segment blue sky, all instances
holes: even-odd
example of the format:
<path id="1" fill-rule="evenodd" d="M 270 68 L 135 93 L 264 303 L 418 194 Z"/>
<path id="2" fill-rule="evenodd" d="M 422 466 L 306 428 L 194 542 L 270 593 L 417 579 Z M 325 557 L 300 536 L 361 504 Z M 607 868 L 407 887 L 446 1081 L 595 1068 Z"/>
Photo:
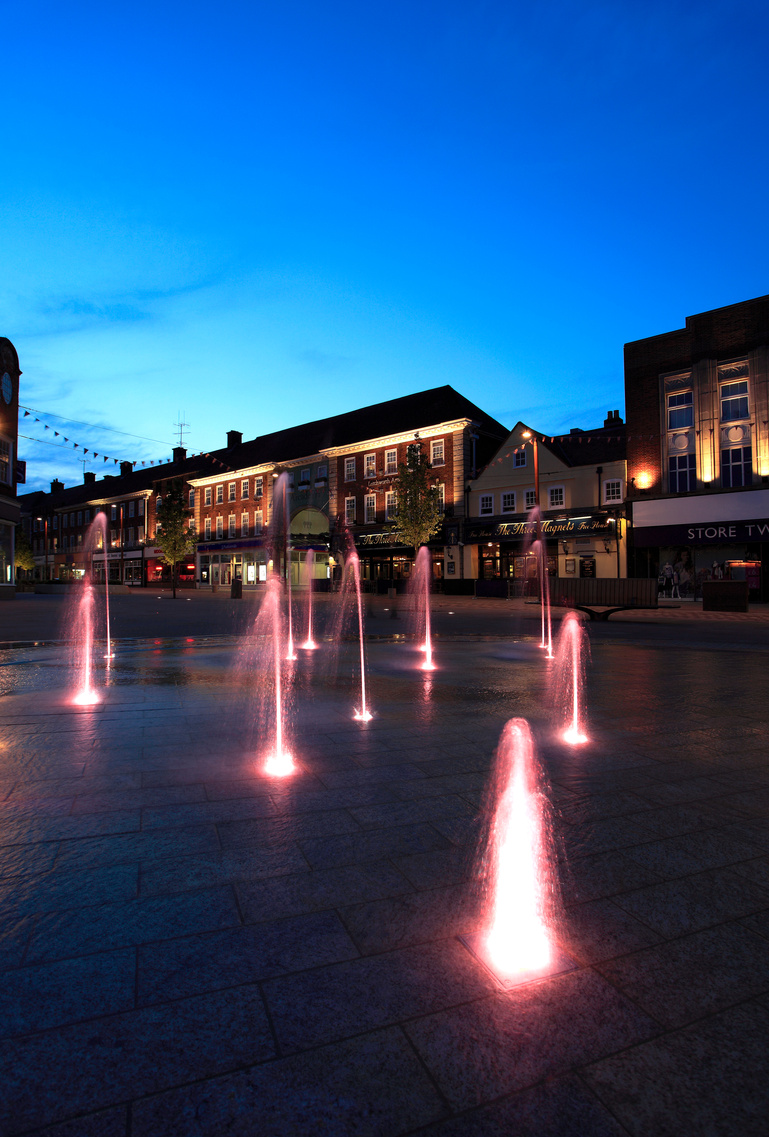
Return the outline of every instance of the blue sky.
<path id="1" fill-rule="evenodd" d="M 0 187 L 0 331 L 16 344 L 23 369 L 21 400 L 49 424 L 67 435 L 91 451 L 137 462 L 169 457 L 181 411 L 191 451 L 223 446 L 228 428 L 251 436 L 447 382 L 511 427 L 519 417 L 550 433 L 601 422 L 607 409 L 623 406 L 622 343 L 679 327 L 690 314 L 767 293 L 767 86 L 764 54 L 769 16 L 764 3 L 572 2 L 272 2 L 37 3 L 2 4 L 5 78 L 1 100 L 5 162 Z M 60 475 L 69 485 L 83 477 L 79 451 L 21 438 L 31 490 Z M 43 440 L 52 434 L 26 418 L 20 432 Z"/>

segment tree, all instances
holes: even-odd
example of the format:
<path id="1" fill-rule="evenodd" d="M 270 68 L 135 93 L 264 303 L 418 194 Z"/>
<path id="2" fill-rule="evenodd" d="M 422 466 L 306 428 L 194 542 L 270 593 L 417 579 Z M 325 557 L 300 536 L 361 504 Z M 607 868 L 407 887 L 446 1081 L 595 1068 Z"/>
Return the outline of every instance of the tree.
<path id="1" fill-rule="evenodd" d="M 32 547 L 28 537 L 21 524 L 17 524 L 15 532 L 15 566 L 18 571 L 20 569 L 26 572 L 32 571 L 35 567 L 35 561 Z"/>
<path id="2" fill-rule="evenodd" d="M 197 535 L 188 523 L 193 514 L 185 505 L 183 483 L 176 479 L 169 486 L 157 510 L 157 520 L 155 543 L 161 550 L 165 561 L 171 565 L 173 595 L 176 599 L 177 574 L 178 564 L 194 552 L 197 544 Z"/>
<path id="3" fill-rule="evenodd" d="M 393 487 L 396 494 L 396 507 L 393 523 L 389 526 L 390 530 L 399 541 L 418 550 L 420 546 L 427 543 L 429 539 L 440 531 L 443 521 L 443 511 L 437 485 L 431 474 L 432 465 L 419 444 L 412 444 L 408 449 L 406 463 L 399 464 L 397 480 Z"/>

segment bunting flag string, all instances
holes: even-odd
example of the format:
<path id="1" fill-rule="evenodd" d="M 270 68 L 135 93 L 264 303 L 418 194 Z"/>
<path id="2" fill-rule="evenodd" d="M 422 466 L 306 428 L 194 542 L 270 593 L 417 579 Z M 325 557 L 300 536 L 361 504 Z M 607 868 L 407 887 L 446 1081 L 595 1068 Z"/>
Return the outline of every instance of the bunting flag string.
<path id="1" fill-rule="evenodd" d="M 54 438 L 62 438 L 62 446 L 72 446 L 73 450 L 80 449 L 85 456 L 91 452 L 93 459 L 99 458 L 100 454 L 73 440 L 59 431 L 54 429 L 29 410 L 25 409 L 23 413 L 23 418 L 29 417 L 35 423 L 43 425 L 45 431 L 53 431 Z M 101 454 L 104 464 L 111 462 L 115 465 L 120 465 L 122 460 Z M 169 458 L 148 461 L 150 466 L 167 464 L 173 460 Z M 139 461 L 131 461 L 131 467 L 136 468 Z M 39 441 L 31 436 L 23 436 L 33 441 Z M 146 466 L 146 462 L 142 461 L 141 466 Z"/>

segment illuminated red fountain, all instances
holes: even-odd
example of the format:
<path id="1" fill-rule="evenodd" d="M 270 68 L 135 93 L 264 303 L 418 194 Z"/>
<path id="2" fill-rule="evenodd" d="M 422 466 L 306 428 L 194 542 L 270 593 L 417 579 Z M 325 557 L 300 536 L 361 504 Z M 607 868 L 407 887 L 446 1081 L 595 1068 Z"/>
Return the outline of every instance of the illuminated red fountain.
<path id="1" fill-rule="evenodd" d="M 287 706 L 290 696 L 293 673 L 290 664 L 284 671 L 285 655 L 285 637 L 283 623 L 281 582 L 278 576 L 273 575 L 267 585 L 267 591 L 256 620 L 257 641 L 269 645 L 261 658 L 265 668 L 260 678 L 272 681 L 272 698 L 263 701 L 260 726 L 266 730 L 272 729 L 273 741 L 272 748 L 264 761 L 264 772 L 271 777 L 284 777 L 295 772 L 296 768 L 292 755 L 286 747 Z"/>
<path id="2" fill-rule="evenodd" d="M 357 721 L 369 722 L 373 717 L 367 703 L 363 612 L 361 592 L 360 565 L 358 554 L 353 545 L 349 551 L 345 571 L 351 573 L 354 584 L 357 607 L 358 636 L 359 640 L 360 664 L 361 706 L 356 709 L 353 717 Z"/>
<path id="3" fill-rule="evenodd" d="M 432 578 L 432 556 L 427 546 L 421 546 L 417 554 L 412 584 L 412 590 L 414 598 L 416 618 L 416 632 L 418 639 L 422 641 L 420 645 L 421 650 L 425 652 L 425 659 L 421 666 L 424 671 L 434 671 L 431 626 L 430 597 Z"/>
<path id="4" fill-rule="evenodd" d="M 75 625 L 76 642 L 75 671 L 77 678 L 77 689 L 72 701 L 77 705 L 84 706 L 93 705 L 101 700 L 93 685 L 94 600 L 93 588 L 90 580 L 86 578 L 83 583 L 76 611 Z"/>
<path id="5" fill-rule="evenodd" d="M 273 544 L 282 543 L 283 547 L 287 596 L 288 630 L 286 654 L 285 658 L 289 661 L 295 661 L 297 657 L 294 650 L 291 559 L 290 498 L 288 474 L 284 472 L 276 480 L 273 495 Z M 274 563 L 278 563 L 277 548 L 273 548 Z"/>
<path id="6" fill-rule="evenodd" d="M 588 742 L 584 718 L 584 692 L 585 662 L 589 653 L 589 642 L 583 620 L 574 612 L 569 612 L 563 619 L 557 645 L 553 676 L 557 703 L 561 707 L 564 719 L 562 738 L 571 745 L 579 745 Z"/>
<path id="7" fill-rule="evenodd" d="M 496 762 L 490 793 L 493 810 L 486 850 L 487 907 L 477 951 L 498 978 L 518 980 L 530 974 L 564 969 L 555 944 L 555 930 L 559 893 L 552 832 L 551 809 L 529 726 L 525 719 L 512 719 L 505 725 L 496 753 Z"/>
<path id="8" fill-rule="evenodd" d="M 305 568 L 307 591 L 307 632 L 306 639 L 300 646 L 305 650 L 313 650 L 317 649 L 318 645 L 313 638 L 313 605 L 314 597 L 313 593 L 314 579 L 314 550 L 308 550 L 306 554 Z"/>
<path id="9" fill-rule="evenodd" d="M 101 542 L 104 553 L 105 612 L 106 618 L 106 650 L 105 659 L 110 660 L 115 657 L 111 646 L 109 597 L 109 575 L 107 553 L 108 546 L 107 529 L 107 518 L 104 512 L 100 511 L 96 516 L 86 541 L 92 540 L 91 531 L 95 529 L 101 533 Z"/>

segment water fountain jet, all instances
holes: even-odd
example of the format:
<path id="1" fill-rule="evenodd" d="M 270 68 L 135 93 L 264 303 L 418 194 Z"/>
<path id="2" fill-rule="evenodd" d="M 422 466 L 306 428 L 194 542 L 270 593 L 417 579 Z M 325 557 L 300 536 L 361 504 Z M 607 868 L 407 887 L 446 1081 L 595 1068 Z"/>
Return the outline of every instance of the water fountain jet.
<path id="1" fill-rule="evenodd" d="M 589 643 L 583 620 L 574 612 L 568 612 L 563 619 L 557 645 L 556 660 L 553 675 L 556 699 L 563 711 L 565 721 L 561 736 L 569 745 L 581 745 L 589 741 L 584 722 L 584 664 L 589 651 Z"/>
<path id="2" fill-rule="evenodd" d="M 305 568 L 307 587 L 307 631 L 306 640 L 300 645 L 303 650 L 316 650 L 318 645 L 313 638 L 313 598 L 314 562 L 314 551 L 310 549 L 306 553 Z"/>

